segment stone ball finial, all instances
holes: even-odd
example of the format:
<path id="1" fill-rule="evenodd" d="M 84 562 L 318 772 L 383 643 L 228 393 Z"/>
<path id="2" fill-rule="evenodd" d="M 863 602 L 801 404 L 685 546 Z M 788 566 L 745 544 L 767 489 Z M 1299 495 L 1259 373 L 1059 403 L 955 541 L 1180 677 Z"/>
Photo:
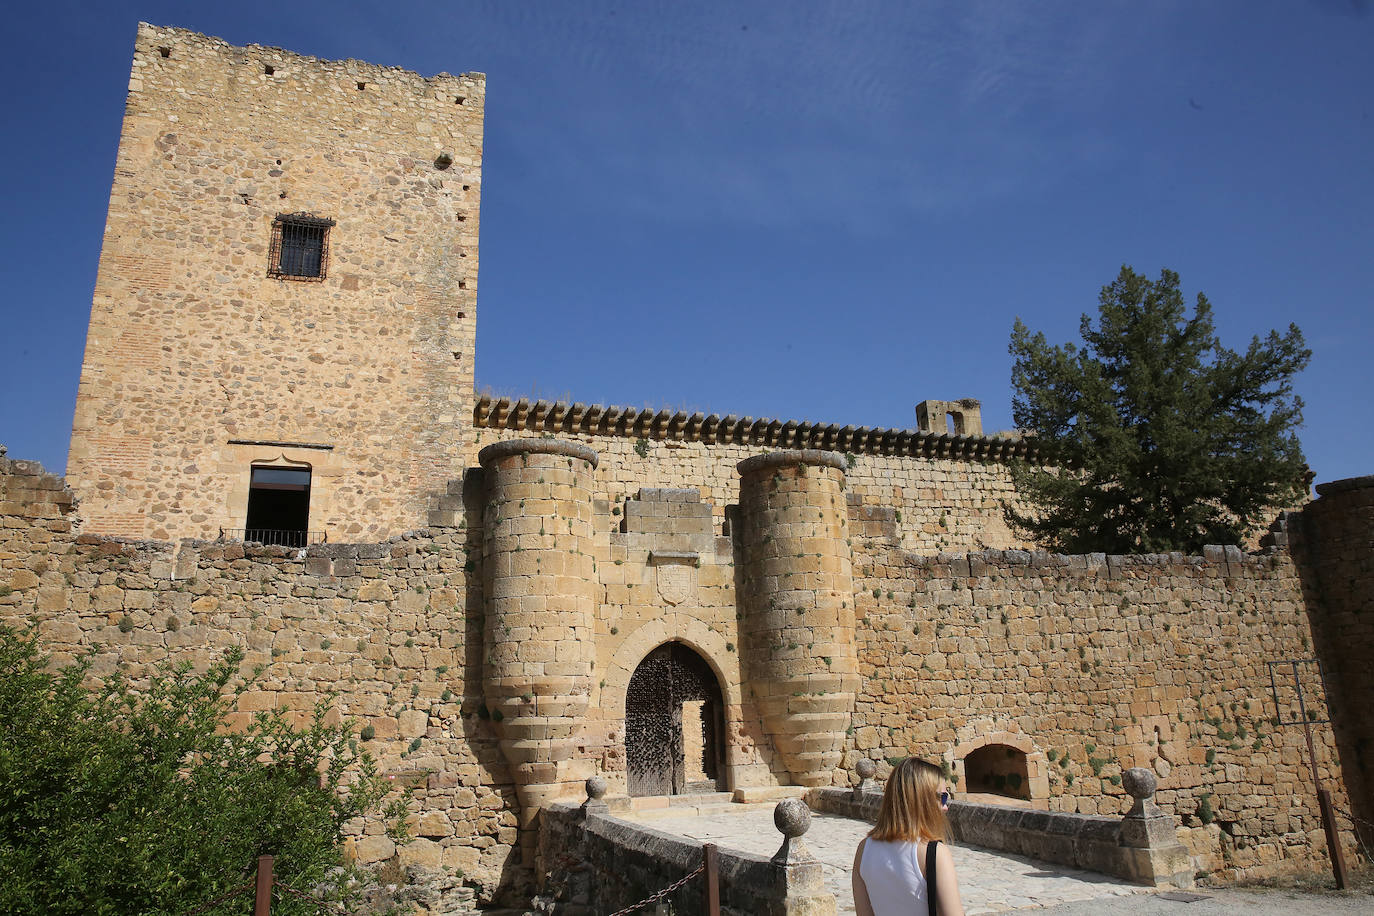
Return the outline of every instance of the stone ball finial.
<path id="1" fill-rule="evenodd" d="M 1122 772 L 1122 785 L 1125 791 L 1135 799 L 1141 801 L 1151 798 L 1157 789 L 1157 780 L 1154 773 L 1144 767 L 1132 767 Z"/>
<path id="2" fill-rule="evenodd" d="M 811 810 L 803 800 L 796 798 L 789 798 L 781 801 L 775 806 L 774 817 L 775 826 L 786 838 L 791 839 L 800 837 L 808 831 L 811 823 Z"/>
<path id="3" fill-rule="evenodd" d="M 865 758 L 861 758 L 857 763 L 855 767 L 856 772 L 859 777 L 864 780 L 871 779 L 876 775 L 877 769 L 876 765 L 871 759 Z"/>
<path id="4" fill-rule="evenodd" d="M 605 778 L 599 775 L 596 775 L 588 778 L 585 782 L 585 789 L 589 799 L 598 800 L 602 799 L 608 791 L 608 784 Z"/>

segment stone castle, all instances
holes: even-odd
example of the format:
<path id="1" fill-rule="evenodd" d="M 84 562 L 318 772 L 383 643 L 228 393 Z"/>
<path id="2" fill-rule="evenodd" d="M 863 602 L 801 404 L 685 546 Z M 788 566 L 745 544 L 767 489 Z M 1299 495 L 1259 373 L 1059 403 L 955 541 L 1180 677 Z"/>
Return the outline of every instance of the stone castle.
<path id="1" fill-rule="evenodd" d="M 1292 669 L 1319 718 L 1314 755 L 1339 811 L 1341 842 L 1355 855 L 1357 818 L 1374 821 L 1373 620 L 1374 478 L 1319 485 L 1315 502 L 1280 517 L 1259 552 L 1219 546 L 1202 556 L 1053 556 L 1019 541 L 1001 519 L 1013 460 L 1039 461 L 1031 439 L 983 436 L 976 400 L 922 402 L 916 430 L 881 429 L 482 397 L 473 388 L 485 76 L 423 76 L 355 61 L 330 62 L 144 24 L 139 27 L 64 481 L 29 462 L 0 457 L 0 620 L 35 623 L 61 660 L 94 646 L 98 672 L 185 658 L 202 664 L 234 644 L 266 672 L 240 709 L 308 709 L 325 694 L 364 726 L 367 746 L 393 774 L 416 783 L 414 842 L 397 849 L 374 822 L 355 825 L 352 850 L 365 863 L 394 860 L 460 871 L 489 891 L 528 880 L 541 811 L 603 775 L 613 798 L 652 799 L 706 789 L 757 798 L 793 786 L 844 786 L 861 758 L 886 768 L 909 753 L 946 762 L 962 790 L 1044 810 L 1119 815 L 1129 803 L 1121 776 L 1132 765 L 1153 769 L 1195 869 L 1229 879 L 1324 867 L 1326 851 L 1303 734 L 1276 710 L 1269 661 L 1320 659 Z"/>

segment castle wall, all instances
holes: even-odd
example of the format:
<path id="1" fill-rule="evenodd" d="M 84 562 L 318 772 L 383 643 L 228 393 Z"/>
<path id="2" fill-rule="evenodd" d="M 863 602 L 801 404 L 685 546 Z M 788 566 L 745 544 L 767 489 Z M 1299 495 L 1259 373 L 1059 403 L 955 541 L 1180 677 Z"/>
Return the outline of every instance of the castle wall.
<path id="1" fill-rule="evenodd" d="M 912 753 L 948 761 L 959 775 L 964 757 L 990 743 L 1028 755 L 1031 800 L 1052 810 L 1119 815 L 1130 803 L 1119 783 L 1122 769 L 1149 766 L 1161 777 L 1157 802 L 1176 817 L 1199 868 L 1227 879 L 1255 877 L 1293 868 L 1323 869 L 1325 844 L 1302 728 L 1275 726 L 1268 661 L 1312 656 L 1312 637 L 1297 571 L 1286 554 L 1245 555 L 1235 548 L 1217 548 L 1207 556 L 1064 556 L 1006 550 L 922 558 L 896 549 L 855 562 L 860 670 L 864 685 L 856 704 L 847 762 L 866 755 L 880 765 Z M 1331 728 L 1322 724 L 1314 729 L 1321 779 L 1336 795 L 1343 837 L 1353 846 L 1349 809 Z M 1308 676 L 1303 683 L 1312 708 L 1326 715 L 1321 682 Z"/>
<path id="2" fill-rule="evenodd" d="M 137 677 L 152 663 L 175 658 L 204 663 L 230 645 L 246 646 L 245 666 L 267 666 L 239 714 L 277 705 L 302 711 L 333 690 L 337 710 L 374 730 L 367 747 L 398 777 L 431 769 L 415 803 L 416 842 L 396 852 L 373 821 L 352 827 L 359 858 L 446 865 L 494 887 L 519 863 L 517 784 L 535 785 L 547 797 L 575 795 L 583 773 L 604 773 L 614 795 L 624 791 L 624 690 L 635 667 L 654 646 L 676 638 L 698 650 L 720 679 L 729 723 L 726 788 L 786 783 L 797 750 L 843 755 L 822 781 L 845 786 L 860 755 L 880 764 L 913 753 L 947 761 L 961 778 L 963 758 L 991 743 L 1025 755 L 1031 804 L 1055 810 L 1115 815 L 1128 803 L 1117 782 L 1124 767 L 1146 765 L 1160 775 L 1159 804 L 1176 816 L 1199 868 L 1229 879 L 1324 867 L 1323 838 L 1300 728 L 1274 726 L 1266 661 L 1312 655 L 1312 633 L 1296 568 L 1284 553 L 1251 556 L 1220 548 L 1205 557 L 1062 557 L 1013 550 L 925 557 L 904 551 L 889 522 L 848 509 L 857 694 L 846 729 L 816 730 L 817 747 L 780 747 L 750 672 L 770 672 L 778 646 L 741 629 L 736 597 L 749 563 L 778 566 L 777 595 L 810 587 L 804 536 L 788 526 L 842 525 L 803 515 L 817 499 L 791 500 L 805 488 L 841 491 L 842 470 L 807 467 L 807 479 L 760 477 L 761 500 L 729 538 L 717 534 L 712 507 L 693 492 L 644 490 L 621 504 L 591 498 L 591 469 L 569 470 L 564 454 L 534 460 L 533 481 L 500 479 L 532 469 L 508 467 L 486 482 L 474 474 L 450 523 L 376 544 L 324 545 L 301 551 L 227 543 L 126 541 L 80 532 L 63 482 L 29 463 L 0 460 L 0 621 L 36 624 L 59 661 L 95 646 L 97 674 L 123 660 Z M 494 578 L 501 551 L 483 545 L 482 517 L 500 503 L 515 536 L 535 539 L 509 552 L 511 575 L 537 583 L 546 553 L 589 554 L 594 657 L 557 650 L 562 628 L 498 657 L 504 623 L 489 611 L 481 580 L 487 563 Z M 544 703 L 586 689 L 582 727 L 562 735 L 549 780 L 524 779 L 500 745 L 521 739 L 519 717 L 493 714 L 537 699 Z M 551 644 L 554 657 L 590 669 L 562 695 L 530 678 L 529 698 L 492 687 L 500 665 L 533 660 Z M 1331 729 L 1315 728 L 1321 776 L 1342 812 L 1350 811 Z M 825 684 L 781 696 L 819 705 L 780 712 L 834 718 L 825 698 L 845 685 Z M 575 512 L 531 504 L 520 488 L 566 487 Z M 802 555 L 747 556 L 766 542 L 798 536 Z M 1307 682 L 1309 703 L 1326 717 L 1321 684 Z M 831 606 L 802 602 L 813 616 Z"/>
<path id="3" fill-rule="evenodd" d="M 890 526 L 904 548 L 916 552 L 1029 547 L 1006 527 L 1001 506 L 1015 495 L 1007 465 L 994 461 L 855 453 L 845 470 L 847 500 L 877 510 L 868 516 Z M 739 504 L 740 476 L 736 468 L 741 460 L 777 450 L 775 446 L 628 437 L 620 435 L 585 435 L 559 430 L 558 437 L 591 445 L 602 457 L 595 479 L 595 497 L 618 504 L 642 488 L 698 488 L 702 499 L 712 505 L 717 526 L 723 526 L 726 506 Z M 480 428 L 474 435 L 475 446 L 539 434 L 531 431 L 501 428 Z"/>
<path id="4" fill-rule="evenodd" d="M 139 25 L 73 427 L 68 473 L 91 532 L 170 539 L 245 528 L 250 464 L 261 461 L 312 466 L 310 527 L 334 540 L 377 540 L 419 524 L 427 494 L 459 474 L 471 414 L 484 94 L 482 74 L 430 77 L 356 61 L 326 62 L 273 48 L 237 47 L 186 30 Z M 325 277 L 317 281 L 268 277 L 275 217 L 300 212 L 333 219 Z M 435 160 L 443 152 L 453 159 L 444 169 Z"/>
<path id="5" fill-rule="evenodd" d="M 36 626 L 55 662 L 69 662 L 86 649 L 96 649 L 92 673 L 106 676 L 119 664 L 136 680 L 160 662 L 189 660 L 200 668 L 235 644 L 245 649 L 244 673 L 263 665 L 263 674 L 243 697 L 231 723 L 246 724 L 253 711 L 279 707 L 305 713 L 331 694 L 338 716 L 355 717 L 370 738 L 361 742 L 387 772 L 406 784 L 418 781 L 410 824 L 415 840 L 397 850 L 377 818 L 348 825 L 350 851 L 364 864 L 386 860 L 456 869 L 493 888 L 514 856 L 518 810 L 511 772 L 498 747 L 496 726 L 483 713 L 481 591 L 474 572 L 481 541 L 470 545 L 471 525 L 370 544 L 321 546 L 306 556 L 295 550 L 229 543 L 133 541 L 75 532 L 70 489 L 35 463 L 0 459 L 0 625 Z"/>
<path id="6" fill-rule="evenodd" d="M 1362 819 L 1362 831 L 1367 843 L 1374 843 L 1374 717 L 1369 712 L 1374 709 L 1374 631 L 1374 477 L 1361 477 L 1317 485 L 1318 498 L 1299 513 L 1287 514 L 1286 534 L 1291 539 L 1308 590 L 1317 647 L 1324 662 L 1334 698 L 1332 709 L 1356 815 Z"/>

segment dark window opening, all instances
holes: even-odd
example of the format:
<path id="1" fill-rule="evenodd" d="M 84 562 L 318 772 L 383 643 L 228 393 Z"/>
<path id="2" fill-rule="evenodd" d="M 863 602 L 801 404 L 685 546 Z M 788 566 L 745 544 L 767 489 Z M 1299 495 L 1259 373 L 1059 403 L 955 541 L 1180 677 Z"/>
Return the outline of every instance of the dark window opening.
<path id="1" fill-rule="evenodd" d="M 293 547 L 306 547 L 308 537 L 309 505 L 311 472 L 309 468 L 264 467 L 254 466 L 251 470 L 250 486 L 244 540 Z"/>
<path id="2" fill-rule="evenodd" d="M 273 224 L 268 276 L 287 279 L 320 280 L 325 278 L 329 251 L 328 241 L 329 229 L 335 225 L 334 220 L 318 218 L 308 214 L 279 214 Z"/>

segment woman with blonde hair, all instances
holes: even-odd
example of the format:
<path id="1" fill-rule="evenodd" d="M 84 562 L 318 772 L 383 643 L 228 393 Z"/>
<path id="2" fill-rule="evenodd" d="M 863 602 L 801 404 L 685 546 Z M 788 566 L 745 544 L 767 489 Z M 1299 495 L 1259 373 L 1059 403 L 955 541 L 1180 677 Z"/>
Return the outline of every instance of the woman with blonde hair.
<path id="1" fill-rule="evenodd" d="M 888 777 L 876 826 L 858 846 L 853 866 L 852 879 L 857 916 L 909 916 L 926 909 L 930 916 L 964 916 L 953 861 L 946 842 L 948 823 L 945 812 L 953 792 L 939 767 L 913 757 L 903 760 Z"/>

